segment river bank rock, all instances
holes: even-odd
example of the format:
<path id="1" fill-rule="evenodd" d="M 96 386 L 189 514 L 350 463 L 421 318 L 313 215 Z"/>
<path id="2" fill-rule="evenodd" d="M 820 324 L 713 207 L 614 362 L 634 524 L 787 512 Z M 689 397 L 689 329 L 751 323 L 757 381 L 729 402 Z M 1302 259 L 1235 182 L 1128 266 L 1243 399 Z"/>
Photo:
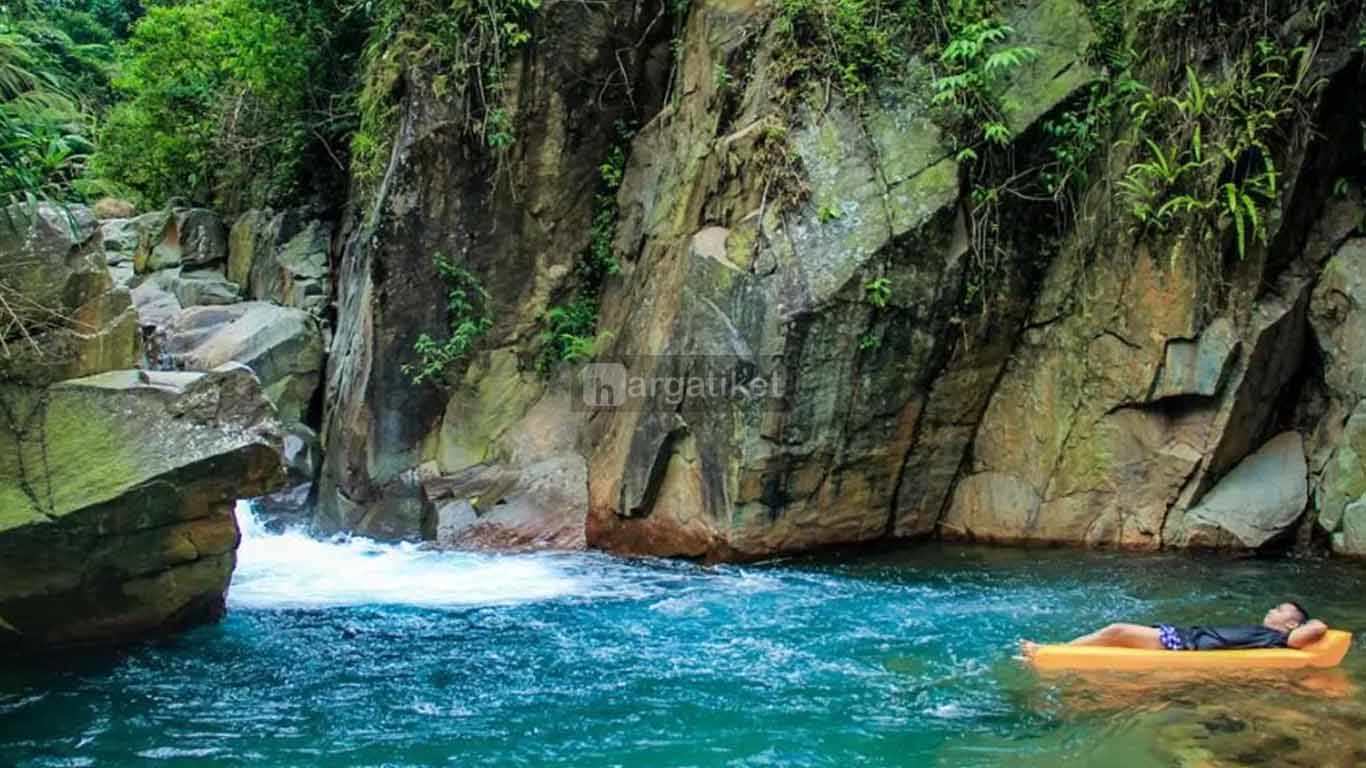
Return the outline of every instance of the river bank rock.
<path id="1" fill-rule="evenodd" d="M 111 266 L 131 263 L 142 239 L 142 235 L 136 222 L 131 219 L 113 219 L 101 221 L 100 226 L 101 236 L 107 264 Z"/>
<path id="2" fill-rule="evenodd" d="M 383 181 L 365 183 L 338 252 L 336 333 L 328 355 L 316 528 L 460 544 L 469 531 L 503 517 L 510 538 L 553 539 L 573 525 L 535 471 L 573 489 L 585 460 L 587 545 L 627 553 L 738 560 L 838 545 L 932 536 L 1004 543 L 1062 543 L 1137 549 L 1172 547 L 1269 548 L 1290 541 L 1351 551 L 1366 535 L 1366 472 L 1356 457 L 1355 332 L 1351 234 L 1359 227 L 1359 51 L 1339 10 L 1329 10 L 1321 41 L 1304 28 L 1309 5 L 1293 2 L 1274 27 L 1310 50 L 1293 122 L 1272 148 L 1277 193 L 1258 203 L 1251 239 L 1243 213 L 1153 190 L 1160 221 L 1141 221 L 1129 196 L 1150 148 L 1134 132 L 1174 130 L 1120 114 L 1095 137 L 1095 97 L 1120 84 L 1096 57 L 1117 31 L 1150 33 L 1073 0 L 1024 0 L 999 8 L 1015 61 L 991 81 L 992 131 L 944 105 L 956 88 L 916 44 L 886 77 L 811 77 L 825 59 L 806 48 L 787 10 L 748 0 L 701 0 L 656 25 L 604 7 L 548 1 L 531 32 L 576 28 L 575 42 L 530 50 L 506 85 L 514 141 L 497 158 L 459 129 L 470 117 L 429 72 L 407 71 Z M 487 294 L 492 328 L 437 382 L 415 383 L 409 371 L 419 339 L 448 336 L 450 296 L 435 257 L 451 261 Z M 593 402 L 600 370 L 570 385 L 543 353 L 549 313 L 577 298 L 599 309 L 594 339 L 575 333 L 597 362 L 646 387 L 626 402 Z M 227 276 L 286 303 L 287 267 L 260 254 L 283 247 L 272 212 L 257 212 L 237 222 Z M 1155 55 L 1132 73 L 1164 97 L 1192 90 L 1192 76 L 1237 87 L 1233 68 L 1171 56 Z M 547 428 L 535 409 L 566 402 L 553 422 L 578 437 L 545 451 L 516 452 L 517 435 Z M 591 71 L 635 83 L 629 104 L 564 88 Z M 1043 175 L 1075 161 L 1062 146 L 1079 126 L 1097 146 L 1057 189 Z M 617 120 L 639 125 L 627 153 L 576 126 Z M 1246 162 L 1213 155 L 1182 170 L 1225 186 Z M 585 252 L 611 263 L 598 294 L 580 295 Z M 697 380 L 742 382 L 722 393 L 671 394 Z M 1228 60 L 1253 61 L 1260 50 L 1239 39 Z M 1270 461 L 1277 471 L 1254 482 L 1245 468 Z M 609 258 L 598 216 L 615 221 Z M 625 61 L 615 39 L 639 40 Z"/>
<path id="3" fill-rule="evenodd" d="M 207 373 L 116 371 L 59 383 L 46 390 L 13 386 L 0 387 L 7 414 L 23 414 L 21 419 L 0 424 L 4 447 L 0 449 L 0 648 L 45 652 L 73 645 L 117 643 L 159 634 L 221 615 L 238 539 L 233 501 L 273 490 L 283 481 L 273 411 L 248 368 L 229 366 Z"/>
<path id="4" fill-rule="evenodd" d="M 1271 498 L 1238 509 L 1234 489 L 1248 479 L 1234 467 L 1288 427 L 1300 434 L 1276 439 L 1279 448 L 1309 437 L 1319 416 L 1300 406 L 1318 373 L 1310 336 L 1311 293 L 1319 276 L 1324 226 L 1341 219 L 1317 167 L 1335 152 L 1336 137 L 1318 147 L 1296 143 L 1277 164 L 1285 173 L 1287 209 L 1268 226 L 1267 245 L 1255 245 L 1234 261 L 1182 234 L 1139 233 L 1116 225 L 1105 213 L 1106 197 L 1096 194 L 1050 263 L 1026 328 L 979 424 L 968 461 L 938 528 L 944 537 L 1004 543 L 1062 543 L 1140 549 L 1191 546 L 1250 550 L 1285 542 L 1314 509 L 1300 500 L 1299 472 L 1323 465 L 1306 459 L 1315 449 L 1285 449 Z M 1339 52 L 1317 62 L 1326 87 L 1353 89 L 1356 77 Z M 1335 95 L 1322 95 L 1315 109 L 1336 110 Z"/>
<path id="5" fill-rule="evenodd" d="M 579 449 L 581 420 L 568 395 L 561 390 L 545 393 L 534 379 L 525 379 L 520 395 L 534 397 L 532 405 L 521 402 L 511 381 L 519 378 L 512 354 L 491 355 L 491 362 L 503 370 L 473 372 L 480 383 L 473 398 L 453 398 L 446 412 L 436 461 L 423 467 L 428 471 L 421 488 L 433 509 L 424 522 L 423 537 L 449 548 L 502 550 L 543 549 L 584 549 L 588 477 L 586 462 Z M 503 411 L 490 407 L 495 397 L 506 405 Z"/>
<path id="6" fill-rule="evenodd" d="M 579 457 L 562 457 L 513 469 L 503 466 L 476 465 L 457 475 L 435 478 L 424 483 L 424 490 L 435 508 L 423 537 L 447 548 L 510 551 L 530 549 L 578 550 L 586 548 L 583 505 L 587 480 L 585 463 Z"/>
<path id="7" fill-rule="evenodd" d="M 1169 543 L 1177 546 L 1219 548 L 1257 549 L 1286 534 L 1304 513 L 1308 502 L 1307 466 L 1301 434 L 1292 431 L 1280 434 L 1241 461 L 1186 513 L 1179 538 Z"/>

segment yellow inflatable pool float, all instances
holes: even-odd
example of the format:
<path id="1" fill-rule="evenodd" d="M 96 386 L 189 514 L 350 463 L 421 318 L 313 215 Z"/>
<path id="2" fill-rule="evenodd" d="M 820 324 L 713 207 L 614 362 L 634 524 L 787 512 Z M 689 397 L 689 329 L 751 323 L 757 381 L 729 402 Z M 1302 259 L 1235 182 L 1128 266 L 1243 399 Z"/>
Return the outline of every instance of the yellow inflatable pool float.
<path id="1" fill-rule="evenodd" d="M 1040 646 L 1032 659 L 1032 664 L 1039 670 L 1191 670 L 1212 671 L 1225 670 L 1327 668 L 1337 666 L 1345 656 L 1351 645 L 1352 635 L 1346 631 L 1328 630 L 1320 640 L 1301 649 L 1282 648 L 1210 651 L 1170 651 L 1091 646 L 1051 645 Z"/>

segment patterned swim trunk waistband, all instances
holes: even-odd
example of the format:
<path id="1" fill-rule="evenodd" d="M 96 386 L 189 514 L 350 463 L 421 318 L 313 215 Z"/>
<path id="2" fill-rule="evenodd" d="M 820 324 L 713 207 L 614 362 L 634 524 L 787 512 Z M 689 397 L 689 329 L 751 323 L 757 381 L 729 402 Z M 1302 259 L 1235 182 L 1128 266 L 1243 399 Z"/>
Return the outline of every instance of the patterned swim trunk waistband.
<path id="1" fill-rule="evenodd" d="M 1158 625 L 1160 642 L 1165 650 L 1184 650 L 1185 644 L 1176 628 L 1171 625 L 1163 624 Z"/>

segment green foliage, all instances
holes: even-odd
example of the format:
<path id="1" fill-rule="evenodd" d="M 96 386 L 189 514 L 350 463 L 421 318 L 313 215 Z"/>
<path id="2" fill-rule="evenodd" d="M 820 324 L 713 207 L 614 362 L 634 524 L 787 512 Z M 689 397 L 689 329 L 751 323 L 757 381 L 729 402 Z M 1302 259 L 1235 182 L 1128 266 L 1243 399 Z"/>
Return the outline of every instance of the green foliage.
<path id="1" fill-rule="evenodd" d="M 1038 51 L 1028 46 L 1012 46 L 1004 44 L 1014 30 L 996 18 L 986 17 L 969 20 L 950 20 L 954 31 L 938 57 L 942 70 L 934 81 L 934 103 L 946 111 L 948 122 L 961 130 L 968 125 L 981 126 L 981 140 L 999 146 L 1008 145 L 1012 135 L 1002 116 L 998 96 L 999 85 L 1018 68 L 1038 57 Z M 967 143 L 976 143 L 970 138 Z"/>
<path id="2" fill-rule="evenodd" d="M 620 139 L 609 151 L 606 160 L 599 165 L 599 189 L 596 195 L 588 245 L 576 264 L 574 293 L 567 302 L 550 308 L 544 315 L 539 366 L 543 373 L 548 373 L 560 362 L 576 363 L 590 360 L 596 352 L 597 344 L 598 296 L 606 279 L 620 273 L 620 266 L 613 249 L 618 213 L 617 192 L 624 178 L 626 163 L 626 149 L 631 133 L 623 123 L 615 126 Z"/>
<path id="3" fill-rule="evenodd" d="M 863 297 L 865 302 L 873 308 L 872 314 L 874 319 L 887 307 L 892 295 L 893 288 L 891 279 L 884 276 L 880 276 L 867 280 L 863 286 Z M 880 348 L 882 341 L 881 336 L 870 330 L 860 335 L 858 342 L 858 348 L 863 351 L 871 351 Z"/>
<path id="4" fill-rule="evenodd" d="M 732 87 L 733 81 L 733 77 L 727 67 L 722 62 L 717 62 L 714 66 L 713 78 L 715 87 L 718 91 L 723 92 L 727 91 Z"/>
<path id="5" fill-rule="evenodd" d="M 576 363 L 590 361 L 596 350 L 596 332 L 599 308 L 595 297 L 577 296 L 567 303 L 553 307 L 545 313 L 542 337 L 542 370 L 548 371 L 558 362 Z"/>
<path id="6" fill-rule="evenodd" d="M 1130 104 L 1147 91 L 1146 86 L 1133 79 L 1126 69 L 1089 88 L 1086 104 L 1065 111 L 1044 123 L 1043 127 L 1048 140 L 1047 150 L 1052 160 L 1040 170 L 1040 179 L 1046 192 L 1056 200 L 1070 194 L 1080 194 L 1091 185 L 1091 165 L 1108 145 L 1116 124 L 1126 114 Z"/>
<path id="7" fill-rule="evenodd" d="M 787 69 L 791 78 L 813 77 L 836 82 L 851 96 L 860 96 L 867 92 L 871 81 L 892 71 L 905 60 L 904 50 L 897 44 L 921 15 L 918 0 L 779 0 L 779 31 L 789 42 L 787 50 L 791 54 Z"/>
<path id="8" fill-rule="evenodd" d="M 531 40 L 532 20 L 542 0 L 372 0 L 375 22 L 363 57 L 364 77 L 359 97 L 360 125 L 351 141 L 354 177 L 366 188 L 379 180 L 389 157 L 397 121 L 400 86 L 409 70 L 434 70 L 442 73 L 438 81 L 462 103 L 465 119 L 462 128 L 498 155 L 515 141 L 514 106 L 506 103 L 506 73 L 514 54 Z"/>
<path id="9" fill-rule="evenodd" d="M 1225 77 L 1207 83 L 1193 67 L 1187 67 L 1184 91 L 1170 97 L 1147 93 L 1133 105 L 1134 134 L 1140 150 L 1118 185 L 1138 226 L 1163 231 L 1191 226 L 1197 236 L 1231 230 L 1237 254 L 1244 257 L 1253 241 L 1266 244 L 1268 219 L 1279 195 L 1275 147 L 1284 127 L 1321 83 L 1309 76 L 1317 48 L 1311 44 L 1287 51 L 1265 36 L 1232 63 Z"/>
<path id="10" fill-rule="evenodd" d="M 1090 53 L 1093 61 L 1115 73 L 1121 73 L 1129 70 L 1132 65 L 1134 56 L 1129 41 L 1129 25 L 1126 20 L 1126 6 L 1131 5 L 1133 0 L 1086 0 L 1086 10 L 1098 38 Z"/>
<path id="11" fill-rule="evenodd" d="M 884 276 L 880 276 L 867 281 L 864 285 L 864 293 L 866 302 L 876 308 L 880 309 L 886 307 L 892 295 L 892 284 L 890 279 Z"/>
<path id="12" fill-rule="evenodd" d="M 103 46 L 75 44 L 68 35 L 39 18 L 21 18 L 16 14 L 0 12 L 0 205 L 43 198 L 66 199 L 74 195 L 73 184 L 83 171 L 86 160 L 93 147 L 94 116 L 80 98 L 82 85 L 89 79 L 98 82 L 101 75 L 96 63 Z"/>
<path id="13" fill-rule="evenodd" d="M 584 284 L 595 291 L 607 277 L 619 274 L 620 267 L 613 250 L 617 216 L 617 192 L 624 178 L 626 162 L 625 142 L 629 140 L 627 131 L 623 124 L 618 124 L 617 131 L 622 138 L 610 150 L 606 161 L 599 165 L 600 187 L 595 197 L 594 212 L 590 234 L 590 244 L 585 258 L 580 260 L 578 267 L 580 276 Z"/>
<path id="14" fill-rule="evenodd" d="M 142 0 L 41 0 L 46 15 L 61 29 L 79 44 L 96 43 L 109 43 L 127 38 L 135 21 L 145 13 Z"/>
<path id="15" fill-rule="evenodd" d="M 339 55 L 332 48 L 342 22 L 299 0 L 298 5 L 280 0 L 201 0 L 167 7 L 153 7 L 135 27 L 121 55 L 114 84 L 122 101 L 111 110 L 101 135 L 101 152 L 95 157 L 94 172 L 134 190 L 143 201 L 157 206 L 171 196 L 184 196 L 232 210 L 275 202 L 297 193 L 302 174 L 315 171 L 314 155 L 333 155 L 329 148 L 348 127 L 349 116 L 326 86 L 331 85 L 326 58 Z"/>
<path id="16" fill-rule="evenodd" d="M 416 384 L 445 381 L 453 365 L 462 360 L 475 349 L 477 343 L 493 326 L 489 296 L 476 276 L 438 253 L 434 259 L 438 273 L 447 286 L 447 313 L 449 324 L 449 337 L 440 341 L 427 334 L 421 334 L 413 346 L 419 362 L 402 365 L 402 371 Z"/>

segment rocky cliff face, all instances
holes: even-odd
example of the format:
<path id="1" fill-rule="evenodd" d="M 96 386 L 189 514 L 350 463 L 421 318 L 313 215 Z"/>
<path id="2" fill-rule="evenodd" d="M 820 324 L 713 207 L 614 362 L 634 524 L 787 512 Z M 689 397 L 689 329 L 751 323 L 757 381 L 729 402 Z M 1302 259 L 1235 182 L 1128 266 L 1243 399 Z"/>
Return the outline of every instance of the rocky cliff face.
<path id="1" fill-rule="evenodd" d="M 990 540 L 1078 542 L 1140 548 L 1201 546 L 1255 549 L 1289 535 L 1306 510 L 1308 487 L 1303 418 L 1295 415 L 1304 386 L 1321 374 L 1306 314 L 1323 261 L 1361 217 L 1356 202 L 1328 198 L 1329 185 L 1357 160 L 1343 155 L 1356 115 L 1340 98 L 1358 84 L 1358 62 L 1321 50 L 1314 74 L 1326 85 L 1306 110 L 1329 133 L 1318 142 L 1298 136 L 1281 164 L 1283 184 L 1266 242 L 1212 270 L 1201 266 L 1200 245 L 1185 237 L 1136 237 L 1111 210 L 1091 208 L 1048 269 L 1026 329 L 977 429 L 972 454 L 939 525 L 945 534 Z"/>
<path id="2" fill-rule="evenodd" d="M 642 130 L 622 194 L 624 215 L 617 244 L 629 259 L 624 281 L 609 294 L 605 324 L 619 333 L 612 353 L 643 362 L 631 374 L 655 379 L 688 378 L 716 366 L 739 367 L 782 390 L 782 396 L 745 402 L 710 399 L 684 408 L 665 395 L 600 415 L 592 458 L 589 540 L 608 548 L 677 555 L 742 557 L 931 532 L 990 392 L 1028 310 L 1029 274 L 1017 268 L 1001 274 L 1015 288 L 977 317 L 964 318 L 963 300 L 971 257 L 959 162 L 931 113 L 932 87 L 928 76 L 880 85 L 865 103 L 854 103 L 813 85 L 783 103 L 774 99 L 771 45 L 778 21 L 765 5 L 702 4 L 690 16 L 678 101 Z M 1097 76 L 1083 58 L 1093 35 L 1080 6 L 1052 1 L 1020 10 L 1017 32 L 1044 53 L 1006 89 L 1007 118 L 1021 132 Z M 761 40 L 731 115 L 713 72 L 745 59 L 740 46 Z M 798 206 L 774 199 L 774 155 L 800 166 L 809 194 Z M 1012 261 L 1026 262 L 1033 243 L 1012 233 L 1001 244 Z M 879 280 L 893 287 L 886 301 L 867 301 L 864 293 Z"/>
<path id="3" fill-rule="evenodd" d="M 41 205 L 34 210 L 6 209 L 0 227 L 0 294 L 5 298 L 3 352 L 0 356 L 0 650 L 48 651 L 67 646 L 119 642 L 151 636 L 221 615 L 238 538 L 233 501 L 273 491 L 282 480 L 275 412 L 250 369 L 231 362 L 206 372 L 150 372 L 138 369 L 142 348 L 137 316 L 127 289 L 114 284 L 94 218 L 84 208 Z"/>
<path id="4" fill-rule="evenodd" d="M 514 540 L 529 544 L 544 540 L 582 542 L 586 472 L 577 421 L 564 392 L 548 386 L 534 365 L 544 312 L 570 290 L 576 256 L 587 247 L 599 168 L 615 139 L 612 123 L 651 110 L 648 88 L 628 92 L 609 82 L 624 75 L 640 83 L 652 49 L 669 28 L 654 5 L 590 4 L 550 1 L 544 4 L 535 23 L 538 43 L 513 64 L 508 103 L 517 116 L 517 139 L 501 158 L 469 134 L 465 101 L 436 91 L 439 73 L 418 67 L 403 73 L 399 125 L 386 175 L 350 230 L 338 275 L 338 326 L 328 365 L 323 467 L 316 520 L 322 531 L 353 530 L 382 537 L 413 538 L 441 529 L 453 536 L 484 498 L 483 511 L 506 517 Z M 414 346 L 421 333 L 443 336 L 448 331 L 447 290 L 435 264 L 438 255 L 475 274 L 491 305 L 492 327 L 481 341 L 481 352 L 450 372 L 456 386 L 417 385 L 403 367 L 414 360 Z M 525 525 L 528 516 L 546 523 Z"/>
<path id="5" fill-rule="evenodd" d="M 338 329 L 328 368 L 320 526 L 470 545 L 485 541 L 594 546 L 626 552 L 727 559 L 931 534 L 990 541 L 1254 549 L 1290 544 L 1366 553 L 1366 417 L 1360 416 L 1361 201 L 1361 50 L 1351 35 L 1360 4 L 1278 3 L 1249 15 L 1202 7 L 1168 28 L 1074 0 L 1003 3 L 1012 42 L 1033 52 L 992 90 L 1007 149 L 969 142 L 943 117 L 941 60 L 917 53 L 856 95 L 827 79 L 791 76 L 789 29 L 778 5 L 742 0 L 698 0 L 677 18 L 653 7 L 614 11 L 548 1 L 512 77 L 517 139 L 500 164 L 459 129 L 467 118 L 420 67 L 405 73 L 400 129 L 384 183 L 350 229 L 339 277 Z M 547 310 L 568 291 L 577 257 L 588 244 L 596 171 L 612 147 L 605 126 L 626 115 L 638 123 L 616 199 L 614 254 L 621 267 L 602 292 L 596 362 L 622 367 L 542 375 L 534 361 Z M 449 389 L 415 385 L 401 369 L 420 333 L 440 333 L 448 321 L 436 253 L 469 269 L 490 293 L 494 327 L 452 373 Z M 1044 196 L 1018 181 L 1029 172 L 1060 167 L 1059 134 L 1107 93 L 1133 99 L 1094 127 L 1093 153 L 1068 192 Z M 743 393 L 645 388 L 606 408 L 584 399 L 597 386 L 716 379 L 747 384 Z M 1204 109 L 1222 97 L 1231 114 L 1247 116 L 1236 95 L 1256 87 L 1272 118 L 1240 140 Z M 1132 67 L 1153 89 L 1147 102 L 1099 51 L 1140 37 L 1150 54 Z M 1136 190 L 1158 158 L 1188 161 L 1147 198 Z M 1168 121 L 1140 137 L 1140 113 Z M 1269 81 L 1288 83 L 1284 103 L 1265 90 Z M 1212 191 L 1180 198 L 1183 184 Z"/>

